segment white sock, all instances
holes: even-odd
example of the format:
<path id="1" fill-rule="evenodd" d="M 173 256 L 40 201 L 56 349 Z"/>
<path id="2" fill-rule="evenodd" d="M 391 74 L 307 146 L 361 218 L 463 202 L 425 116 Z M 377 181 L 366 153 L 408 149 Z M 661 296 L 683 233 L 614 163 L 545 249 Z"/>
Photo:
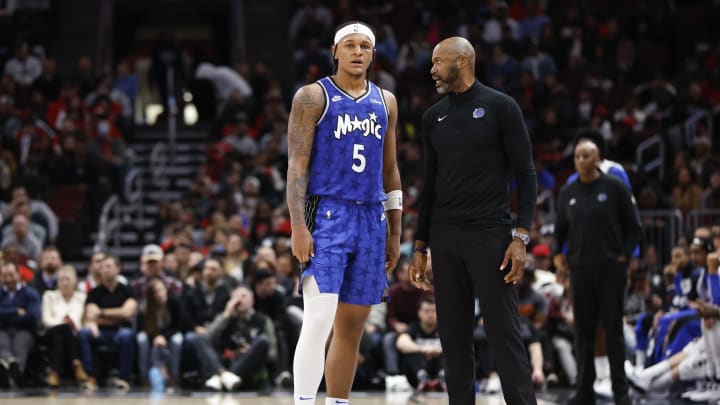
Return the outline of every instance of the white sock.
<path id="1" fill-rule="evenodd" d="M 656 364 L 643 370 L 638 373 L 641 378 L 649 378 L 651 379 L 670 370 L 669 362 L 666 359 Z"/>
<path id="2" fill-rule="evenodd" d="M 315 403 L 315 396 L 305 395 L 299 394 L 295 394 L 294 397 L 294 404 L 297 405 L 314 405 Z"/>
<path id="3" fill-rule="evenodd" d="M 349 404 L 349 400 L 347 399 L 328 397 L 326 399 L 325 405 L 345 405 Z"/>
<path id="4" fill-rule="evenodd" d="M 610 378 L 610 371 L 609 358 L 606 356 L 599 356 L 594 358 L 595 369 L 596 373 L 596 380 L 605 379 Z"/>
<path id="5" fill-rule="evenodd" d="M 303 294 L 304 306 L 303 323 L 296 348 L 293 365 L 294 387 L 294 405 L 313 405 L 324 370 L 326 341 L 331 331 L 338 303 L 338 294 L 321 294 L 313 276 L 308 276 L 303 281 Z"/>

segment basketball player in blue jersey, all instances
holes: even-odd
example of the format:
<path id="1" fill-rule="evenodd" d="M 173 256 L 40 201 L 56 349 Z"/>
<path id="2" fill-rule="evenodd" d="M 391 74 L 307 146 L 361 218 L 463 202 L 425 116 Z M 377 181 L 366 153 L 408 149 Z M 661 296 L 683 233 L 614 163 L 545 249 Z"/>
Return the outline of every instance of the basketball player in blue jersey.
<path id="1" fill-rule="evenodd" d="M 369 67 L 374 57 L 375 34 L 367 24 L 352 21 L 337 28 L 331 50 L 335 63 L 335 73 L 299 89 L 293 99 L 289 122 L 289 156 L 287 200 L 292 226 L 292 253 L 304 266 L 301 279 L 304 308 L 303 323 L 294 358 L 294 404 L 309 405 L 314 403 L 324 370 L 327 390 L 326 404 L 347 404 L 356 369 L 359 344 L 371 305 L 382 302 L 387 285 L 386 272 L 394 268 L 398 262 L 401 228 L 402 192 L 396 157 L 397 102 L 394 96 L 368 80 Z M 326 360 L 325 355 L 326 341 L 332 329 L 333 333 Z"/>

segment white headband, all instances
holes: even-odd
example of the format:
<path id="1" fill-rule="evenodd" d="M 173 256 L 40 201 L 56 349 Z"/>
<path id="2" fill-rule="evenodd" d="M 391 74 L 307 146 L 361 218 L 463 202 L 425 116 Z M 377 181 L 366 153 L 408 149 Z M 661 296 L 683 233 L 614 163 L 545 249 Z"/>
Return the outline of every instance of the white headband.
<path id="1" fill-rule="evenodd" d="M 367 26 L 363 24 L 359 23 L 353 23 L 347 25 L 343 27 L 337 31 L 334 37 L 334 45 L 337 45 L 343 37 L 355 33 L 366 35 L 370 40 L 374 48 L 375 42 L 375 37 L 371 29 Z"/>

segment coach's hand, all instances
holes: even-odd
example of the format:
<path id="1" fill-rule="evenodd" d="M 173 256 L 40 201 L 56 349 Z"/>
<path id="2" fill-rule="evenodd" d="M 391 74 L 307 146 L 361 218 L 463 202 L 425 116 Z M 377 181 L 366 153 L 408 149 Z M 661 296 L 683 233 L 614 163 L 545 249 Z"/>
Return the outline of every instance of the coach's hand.
<path id="1" fill-rule="evenodd" d="M 512 267 L 509 272 L 505 275 L 504 280 L 507 283 L 511 283 L 515 284 L 521 277 L 523 273 L 526 260 L 526 248 L 522 241 L 518 239 L 513 239 L 506 249 L 504 259 L 500 267 L 500 271 L 504 271 L 510 261 L 512 263 Z"/>
<path id="2" fill-rule="evenodd" d="M 314 257 L 314 245 L 312 237 L 305 223 L 300 225 L 292 225 L 291 242 L 292 255 L 301 263 L 307 263 L 310 259 L 310 257 Z"/>
<path id="3" fill-rule="evenodd" d="M 431 290 L 432 288 L 430 276 L 426 274 L 427 260 L 427 253 L 416 251 L 413 254 L 411 262 L 408 268 L 408 274 L 412 285 L 422 290 L 427 291 Z"/>
<path id="4" fill-rule="evenodd" d="M 395 269 L 399 260 L 400 254 L 400 235 L 388 234 L 386 241 L 386 274 L 388 274 Z"/>

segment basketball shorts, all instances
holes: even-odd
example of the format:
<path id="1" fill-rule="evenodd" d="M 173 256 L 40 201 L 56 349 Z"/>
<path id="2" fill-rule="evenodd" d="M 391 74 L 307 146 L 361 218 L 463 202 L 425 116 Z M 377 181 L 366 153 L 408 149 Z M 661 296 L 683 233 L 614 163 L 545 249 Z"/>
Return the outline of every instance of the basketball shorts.
<path id="1" fill-rule="evenodd" d="M 372 305 L 382 302 L 387 288 L 387 279 L 385 273 L 385 253 L 387 222 L 384 208 L 381 202 L 367 202 L 319 197 L 312 197 L 306 201 L 305 219 L 313 238 L 315 254 L 304 267 L 301 277 L 314 276 L 320 292 L 338 294 L 340 302 L 359 305 Z"/>

